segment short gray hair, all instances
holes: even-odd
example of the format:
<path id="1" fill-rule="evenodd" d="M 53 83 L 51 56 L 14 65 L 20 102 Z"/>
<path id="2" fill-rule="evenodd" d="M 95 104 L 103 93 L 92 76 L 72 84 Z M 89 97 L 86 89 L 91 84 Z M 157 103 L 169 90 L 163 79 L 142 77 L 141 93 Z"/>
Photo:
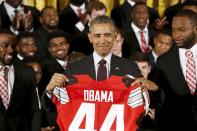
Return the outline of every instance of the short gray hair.
<path id="1" fill-rule="evenodd" d="M 109 17 L 105 15 L 100 15 L 102 16 L 99 16 L 92 20 L 92 22 L 90 24 L 89 32 L 91 32 L 94 25 L 97 24 L 108 24 L 112 25 L 112 26 L 115 30 L 115 24 L 113 20 Z"/>

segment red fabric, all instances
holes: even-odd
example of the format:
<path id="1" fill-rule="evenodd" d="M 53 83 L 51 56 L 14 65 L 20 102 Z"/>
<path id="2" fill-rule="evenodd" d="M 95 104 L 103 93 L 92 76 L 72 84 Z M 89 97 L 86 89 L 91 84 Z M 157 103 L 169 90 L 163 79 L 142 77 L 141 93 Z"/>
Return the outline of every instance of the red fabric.
<path id="1" fill-rule="evenodd" d="M 104 126 L 104 122 L 111 130 L 116 131 L 136 131 L 137 127 L 136 122 L 142 112 L 144 112 L 144 104 L 137 107 L 133 108 L 127 104 L 129 93 L 133 90 L 140 86 L 138 82 L 135 85 L 128 88 L 122 83 L 122 77 L 116 76 L 111 76 L 108 80 L 98 82 L 92 79 L 85 75 L 78 75 L 74 77 L 76 77 L 78 81 L 78 84 L 68 85 L 66 89 L 69 96 L 69 102 L 65 104 L 60 104 L 56 97 L 53 97 L 53 101 L 56 105 L 58 113 L 57 121 L 61 131 L 75 131 L 78 129 L 86 129 L 86 131 L 106 131 L 109 130 L 105 128 L 102 130 L 101 127 Z M 113 93 L 113 102 L 110 101 L 106 102 L 90 101 L 84 100 L 84 90 L 89 91 L 93 91 L 98 92 L 107 91 L 107 93 Z M 73 126 L 77 129 L 69 130 L 71 124 L 79 111 L 86 112 L 85 116 L 79 118 L 82 118 L 82 120 L 77 119 L 80 124 Z M 107 120 L 107 114 L 109 115 L 110 113 L 114 114 L 123 114 L 122 117 L 116 116 L 114 120 L 113 119 Z M 123 124 L 123 126 L 120 126 L 122 128 L 117 129 L 117 124 L 120 125 L 121 121 Z M 116 110 L 109 110 L 113 107 Z M 87 107 L 80 110 L 81 107 Z M 112 121 L 113 125 L 109 126 Z M 92 115 L 90 114 L 94 111 Z M 110 111 L 115 111 L 113 113 Z M 87 115 L 91 115 L 91 117 L 89 116 Z"/>
<path id="2" fill-rule="evenodd" d="M 196 75 L 195 62 L 193 58 L 193 54 L 192 51 L 188 50 L 187 50 L 185 54 L 186 54 L 187 59 L 186 66 L 186 80 L 191 93 L 192 94 L 196 93 L 195 92 L 196 86 Z"/>
<path id="3" fill-rule="evenodd" d="M 0 95 L 3 103 L 6 109 L 8 108 L 9 100 L 8 90 L 7 75 L 4 75 L 8 73 L 8 67 L 4 66 L 5 67 L 1 67 L 0 71 L 1 69 L 0 84 Z"/>

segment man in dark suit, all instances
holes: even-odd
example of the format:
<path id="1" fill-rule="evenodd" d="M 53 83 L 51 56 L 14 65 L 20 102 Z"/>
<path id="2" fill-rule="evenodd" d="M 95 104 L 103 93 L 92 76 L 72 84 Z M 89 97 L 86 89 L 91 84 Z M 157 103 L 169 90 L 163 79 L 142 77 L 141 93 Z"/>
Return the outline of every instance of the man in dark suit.
<path id="1" fill-rule="evenodd" d="M 125 0 L 125 2 L 121 5 L 112 9 L 111 14 L 112 19 L 115 21 L 117 27 L 123 29 L 127 30 L 128 26 L 130 26 L 130 24 L 132 20 L 131 15 L 133 6 L 134 6 L 136 2 L 141 1 L 145 2 L 146 4 L 146 0 Z M 153 8 L 148 7 L 149 12 L 150 16 L 149 17 L 150 25 L 152 25 L 156 22 L 154 21 L 159 18 L 159 16 L 158 11 Z"/>
<path id="2" fill-rule="evenodd" d="M 59 15 L 60 21 L 59 25 L 60 29 L 65 31 L 73 35 L 77 35 L 81 33 L 85 28 L 84 21 L 86 17 L 85 10 L 85 0 L 70 0 L 70 3 L 61 11 L 60 11 Z"/>
<path id="3" fill-rule="evenodd" d="M 14 49 L 16 42 L 16 38 L 12 33 L 12 32 L 5 30 L 1 30 L 0 33 L 0 59 L 1 77 L 0 75 L 1 80 L 5 77 L 7 78 L 3 80 L 6 80 L 7 85 L 2 85 L 2 81 L 0 84 L 1 84 L 1 90 L 0 97 L 1 95 L 0 104 L 0 127 L 1 131 L 39 131 L 40 129 L 40 112 L 38 104 L 38 98 L 36 92 L 36 87 L 35 89 L 36 82 L 35 75 L 32 68 L 29 67 L 24 65 L 18 61 L 13 61 L 14 57 Z M 7 66 L 8 71 L 6 74 L 2 69 L 6 66 Z M 3 87 L 7 86 L 6 90 L 3 91 Z M 5 102 L 5 95 L 7 99 L 8 98 Z M 3 94 L 4 92 L 4 98 L 3 96 L 2 92 Z"/>
<path id="4" fill-rule="evenodd" d="M 165 54 L 159 57 L 157 61 L 156 77 L 155 79 L 160 87 L 164 92 L 165 95 L 162 107 L 156 115 L 157 122 L 159 131 L 175 130 L 179 131 L 183 131 L 187 130 L 193 131 L 197 130 L 197 105 L 196 78 L 196 74 L 197 52 L 197 14 L 189 10 L 183 10 L 178 13 L 174 16 L 172 23 L 172 32 L 173 38 L 176 44 Z M 189 56 L 187 56 L 187 52 L 193 54 L 193 58 L 189 58 Z M 192 62 L 194 64 L 188 64 Z M 193 68 L 193 71 L 189 70 Z M 193 82 L 191 85 L 191 80 Z"/>
<path id="5" fill-rule="evenodd" d="M 12 31 L 13 32 L 17 34 L 19 30 L 20 31 L 31 31 L 36 29 L 40 26 L 39 22 L 39 18 L 40 12 L 35 8 L 30 6 L 24 5 L 22 4 L 22 0 L 5 0 L 5 1 L 1 3 L 0 8 L 1 26 L 2 28 L 11 29 Z"/>
<path id="6" fill-rule="evenodd" d="M 149 27 L 148 24 L 149 13 L 148 8 L 144 2 L 138 2 L 133 6 L 131 15 L 132 19 L 132 21 L 130 26 L 128 30 L 125 34 L 125 41 L 126 45 L 124 46 L 128 47 L 123 50 L 124 51 L 122 52 L 127 52 L 128 56 L 133 56 L 134 53 L 135 55 L 135 52 L 141 52 L 145 53 L 149 51 L 150 51 L 151 47 L 151 41 L 153 37 L 154 31 L 154 30 Z M 143 44 L 144 45 L 145 43 L 145 48 L 144 48 Z M 143 36 L 140 34 L 143 33 Z M 127 53 L 123 53 L 125 54 Z"/>
<path id="7" fill-rule="evenodd" d="M 120 76 L 131 75 L 137 78 L 141 76 L 141 74 L 136 64 L 136 63 L 127 60 L 123 58 L 122 58 L 112 55 L 111 51 L 113 44 L 114 39 L 115 40 L 116 36 L 115 29 L 115 25 L 111 18 L 110 18 L 106 16 L 98 16 L 98 17 L 94 19 L 91 23 L 90 28 L 90 32 L 88 35 L 89 38 L 91 43 L 93 44 L 94 50 L 93 54 L 81 60 L 68 65 L 66 72 L 67 76 L 68 75 L 87 74 L 94 79 L 97 80 L 97 74 L 99 63 L 100 60 L 104 59 L 106 62 L 105 67 L 106 65 L 107 71 L 107 77 L 109 77 L 112 75 L 116 75 Z M 52 94 L 55 86 L 59 86 L 60 87 L 64 84 L 67 79 L 65 75 L 59 74 L 54 74 L 51 80 L 47 86 L 46 90 L 48 94 Z M 148 83 L 151 81 L 148 81 L 142 78 L 138 78 L 141 79 L 145 86 L 151 86 L 148 84 L 154 84 L 152 83 Z M 154 86 L 156 85 L 151 85 Z"/>

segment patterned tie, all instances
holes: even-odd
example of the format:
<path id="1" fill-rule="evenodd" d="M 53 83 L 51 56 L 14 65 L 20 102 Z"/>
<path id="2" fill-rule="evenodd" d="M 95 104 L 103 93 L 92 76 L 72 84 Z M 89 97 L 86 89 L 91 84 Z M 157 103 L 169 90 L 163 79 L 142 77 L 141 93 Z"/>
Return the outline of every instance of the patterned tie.
<path id="1" fill-rule="evenodd" d="M 0 77 L 0 95 L 3 103 L 6 109 L 8 108 L 9 101 L 8 90 L 8 85 L 7 78 L 8 80 L 7 76 L 9 68 L 6 66 L 2 67 L 0 69 L 2 75 Z"/>
<path id="2" fill-rule="evenodd" d="M 99 65 L 97 75 L 97 81 L 100 81 L 108 79 L 107 78 L 107 71 L 106 64 L 106 60 L 102 59 L 101 59 L 99 63 Z"/>
<path id="3" fill-rule="evenodd" d="M 195 62 L 193 58 L 193 54 L 192 51 L 188 50 L 187 50 L 185 54 L 187 59 L 186 64 L 186 80 L 191 93 L 192 94 L 196 93 L 195 92 L 196 86 L 196 75 Z"/>
<path id="4" fill-rule="evenodd" d="M 144 35 L 144 31 L 140 31 L 141 41 L 141 48 L 143 53 L 145 53 L 149 51 L 149 49 L 146 44 L 145 36 Z"/>

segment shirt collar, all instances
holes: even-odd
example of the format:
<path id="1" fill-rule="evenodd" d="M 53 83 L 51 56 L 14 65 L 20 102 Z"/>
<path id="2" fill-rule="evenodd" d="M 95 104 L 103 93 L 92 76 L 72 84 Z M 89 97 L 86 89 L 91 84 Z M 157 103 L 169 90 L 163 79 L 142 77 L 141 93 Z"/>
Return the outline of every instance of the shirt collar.
<path id="1" fill-rule="evenodd" d="M 70 7 L 74 10 L 75 14 L 79 15 L 78 14 L 77 8 L 78 9 L 79 7 L 82 11 L 81 10 L 82 14 L 85 12 L 85 3 L 84 3 L 80 6 L 76 6 L 70 3 Z"/>
<path id="2" fill-rule="evenodd" d="M 23 58 L 20 54 L 17 54 L 17 58 L 21 60 L 23 60 L 24 56 Z"/>
<path id="3" fill-rule="evenodd" d="M 135 4 L 135 2 L 131 0 L 127 0 L 128 3 L 132 6 L 136 5 Z"/>
<path id="4" fill-rule="evenodd" d="M 192 52 L 194 57 L 196 58 L 197 56 L 197 42 L 193 47 L 188 50 L 191 50 Z M 185 52 L 189 49 L 183 48 L 179 48 L 180 53 L 184 53 L 185 55 Z"/>
<path id="5" fill-rule="evenodd" d="M 62 60 L 56 59 L 58 63 L 62 66 L 68 63 L 66 62 L 68 61 L 64 61 Z"/>
<path id="6" fill-rule="evenodd" d="M 105 59 L 108 65 L 109 64 L 110 64 L 111 59 L 112 55 L 112 53 L 109 53 L 106 57 L 102 58 L 102 57 L 98 55 L 99 54 L 94 51 L 93 54 L 94 61 L 95 65 L 99 65 L 97 64 L 99 63 L 101 59 Z"/>
<path id="7" fill-rule="evenodd" d="M 7 3 L 8 2 L 4 2 L 4 6 L 6 9 L 7 10 L 10 12 L 14 12 L 16 10 L 21 10 L 22 8 L 20 4 L 17 8 L 15 8 Z"/>
<path id="8" fill-rule="evenodd" d="M 142 30 L 139 28 L 138 28 L 132 21 L 131 26 L 133 29 L 135 33 L 136 34 L 137 34 L 142 31 L 145 33 L 148 33 L 148 29 L 147 24 L 143 30 Z"/>
<path id="9" fill-rule="evenodd" d="M 155 64 L 158 57 L 158 55 L 156 54 L 154 50 L 152 50 L 152 54 L 154 58 L 154 59 Z"/>

